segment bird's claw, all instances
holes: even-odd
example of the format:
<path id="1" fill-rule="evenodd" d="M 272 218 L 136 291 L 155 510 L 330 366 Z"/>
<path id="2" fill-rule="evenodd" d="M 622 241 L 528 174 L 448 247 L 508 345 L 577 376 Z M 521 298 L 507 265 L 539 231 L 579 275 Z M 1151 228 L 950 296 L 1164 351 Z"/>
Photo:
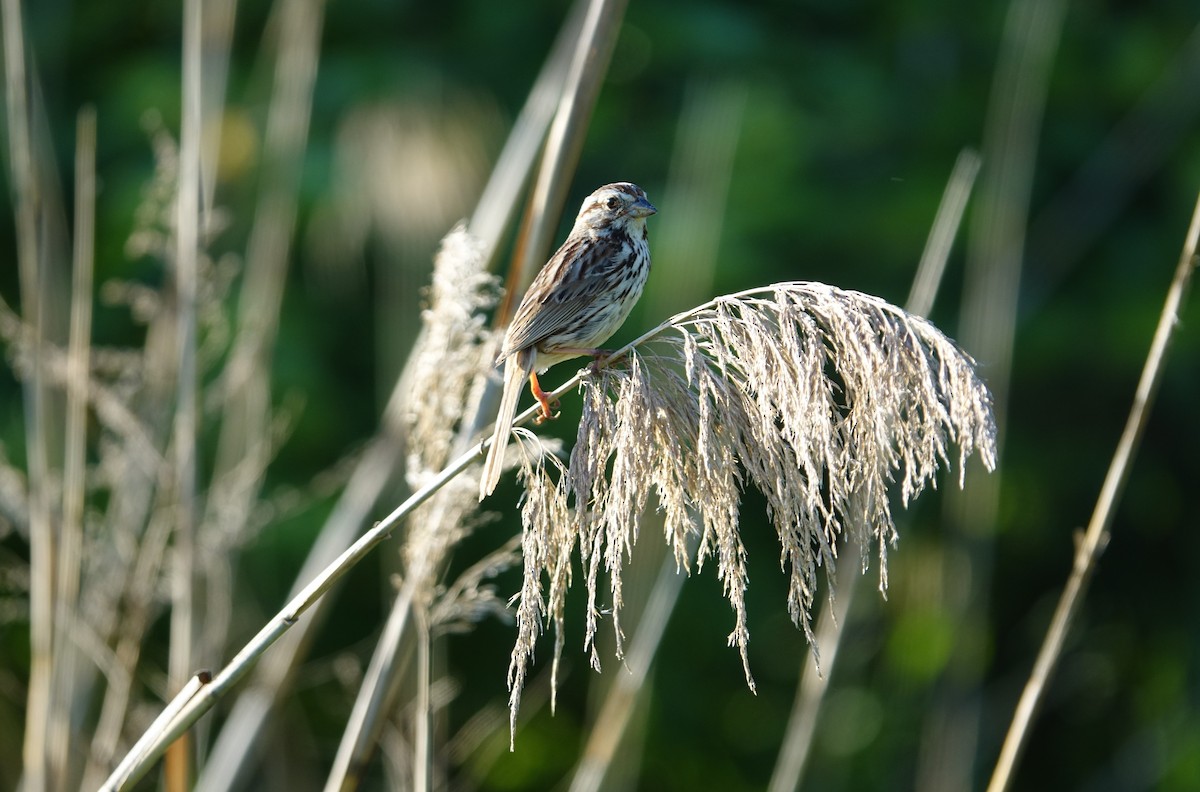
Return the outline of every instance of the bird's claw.
<path id="1" fill-rule="evenodd" d="M 548 420 L 556 420 L 560 415 L 560 402 L 557 398 L 541 404 L 542 408 L 534 418 L 535 425 L 541 425 Z"/>

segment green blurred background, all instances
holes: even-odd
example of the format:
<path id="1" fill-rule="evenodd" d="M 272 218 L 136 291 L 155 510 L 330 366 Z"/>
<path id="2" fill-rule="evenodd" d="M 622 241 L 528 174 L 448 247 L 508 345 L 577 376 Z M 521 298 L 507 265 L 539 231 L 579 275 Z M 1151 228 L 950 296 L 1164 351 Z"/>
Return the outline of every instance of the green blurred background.
<path id="1" fill-rule="evenodd" d="M 804 789 L 914 789 L 937 762 L 929 725 L 941 708 L 974 705 L 980 716 L 972 785 L 983 785 L 1071 564 L 1074 533 L 1086 523 L 1120 432 L 1200 185 L 1200 10 L 1193 1 L 1069 3 L 1050 78 L 1034 174 L 1003 454 L 999 527 L 986 544 L 982 620 L 957 626 L 927 584 L 948 548 L 940 501 L 952 478 L 900 516 L 901 542 L 891 556 L 888 599 L 864 586 L 847 625 Z M 794 279 L 818 280 L 903 303 L 948 176 L 961 148 L 981 146 L 1009 3 L 854 0 L 847 2 L 631 2 L 568 198 L 567 216 L 596 184 L 629 179 L 644 186 L 663 219 L 673 211 L 664 194 L 680 113 L 695 86 L 731 86 L 745 93 L 712 293 Z M 341 1 L 328 4 L 279 345 L 274 360 L 275 399 L 304 401 L 290 439 L 271 470 L 267 491 L 303 486 L 370 436 L 416 325 L 419 296 L 438 237 L 469 212 L 567 11 L 564 3 Z M 1017 789 L 1200 789 L 1200 455 L 1200 307 L 1192 297 L 1104 556 L 1017 775 Z M 659 653 L 644 705 L 644 744 L 626 748 L 640 789 L 761 789 L 770 776 L 807 649 L 804 636 L 789 623 L 774 533 L 753 493 L 743 503 L 743 531 L 750 558 L 750 656 L 759 694 L 747 691 L 736 652 L 724 646 L 733 619 L 711 568 L 688 581 Z M 181 10 L 173 3 L 43 0 L 24 9 L 65 196 L 69 196 L 75 113 L 89 102 L 98 112 L 97 284 L 113 278 L 162 283 L 159 264 L 127 255 L 125 245 L 154 166 L 146 113 L 179 135 Z M 338 664 L 367 657 L 385 611 L 396 548 L 391 542 L 353 574 L 302 676 L 274 762 L 299 761 L 323 778 L 355 688 L 342 684 Z M 581 652 L 583 600 L 568 613 L 567 664 L 555 717 L 527 696 L 530 721 L 509 755 L 502 725 L 482 752 L 450 770 L 458 789 L 554 789 L 577 762 L 596 680 Z M 271 3 L 247 0 L 238 5 L 216 200 L 229 225 L 208 248 L 214 253 L 244 251 L 253 213 L 272 66 L 265 42 Z M 327 496 L 262 533 L 238 566 L 239 629 L 244 641 L 280 603 L 333 498 Z M 443 727 L 450 734 L 484 706 L 503 706 L 511 626 L 488 622 L 443 644 L 438 662 L 458 685 Z M 1 624 L 3 734 L 21 730 L 26 625 L 18 615 Z M 971 204 L 932 319 L 957 337 Z M 0 376 L 0 442 L 16 464 L 24 456 L 20 388 L 7 368 Z M 0 295 L 18 303 L 11 193 L 4 194 L 0 231 Z M 121 309 L 99 307 L 93 324 L 99 344 L 139 343 L 140 331 Z M 462 566 L 520 528 L 512 512 L 484 528 L 455 558 Z M 24 542 L 10 531 L 0 542 L 10 562 L 28 554 Z M 629 320 L 624 335 L 662 320 L 644 308 Z M 516 502 L 517 490 L 508 482 L 492 508 Z M 498 584 L 505 597 L 520 585 L 511 574 Z M 603 675 L 623 673 L 608 655 Z M 573 436 L 567 419 L 552 431 Z M 396 504 L 385 494 L 378 517 Z"/>

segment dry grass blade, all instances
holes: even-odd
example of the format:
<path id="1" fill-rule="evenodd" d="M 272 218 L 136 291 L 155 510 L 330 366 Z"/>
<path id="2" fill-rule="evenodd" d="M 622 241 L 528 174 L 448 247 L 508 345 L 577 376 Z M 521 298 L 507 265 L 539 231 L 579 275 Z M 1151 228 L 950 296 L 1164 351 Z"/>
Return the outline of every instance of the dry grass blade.
<path id="1" fill-rule="evenodd" d="M 587 126 L 614 47 L 628 0 L 585 0 L 587 6 L 556 113 L 551 123 L 542 160 L 518 237 L 504 303 L 497 315 L 506 322 L 517 301 L 547 255 L 552 234 L 563 206 L 571 175 L 578 160 Z"/>
<path id="2" fill-rule="evenodd" d="M 468 231 L 483 242 L 490 258 L 495 255 L 501 239 L 518 207 L 521 193 L 528 180 L 562 96 L 566 73 L 586 10 L 586 0 L 578 0 L 573 5 L 515 122 L 468 224 Z"/>
<path id="3" fill-rule="evenodd" d="M 478 317 L 482 303 L 463 304 L 445 317 L 430 310 L 417 347 L 404 374 L 406 392 L 411 393 L 403 420 L 411 449 L 418 449 L 407 465 L 410 484 L 416 487 L 448 461 L 452 452 L 464 446 L 476 427 L 481 404 L 487 403 L 487 380 L 479 380 L 479 372 L 490 370 L 496 340 L 484 337 Z M 532 262 L 544 257 L 552 222 L 563 202 L 569 174 L 577 161 L 587 126 L 619 29 L 626 0 L 589 0 L 580 25 L 575 23 L 577 12 L 569 19 L 549 61 L 557 65 L 568 40 L 573 48 L 570 62 L 561 80 L 546 81 L 561 90 L 524 226 L 520 234 L 507 296 L 518 295 L 517 283 L 533 275 Z M 411 520 L 404 551 L 406 574 L 405 589 L 393 604 L 389 627 L 376 649 L 325 788 L 346 788 L 356 783 L 350 769 L 361 765 L 377 740 L 386 701 L 394 695 L 398 645 L 409 619 L 397 610 L 430 608 L 433 589 L 447 552 L 471 529 L 467 519 L 477 506 L 460 503 L 456 491 L 443 492 Z M 481 267 L 468 276 L 440 264 L 444 261 L 469 263 L 492 252 L 493 241 L 485 239 L 481 245 L 460 228 L 447 236 L 435 275 L 432 303 L 452 304 L 449 294 L 476 293 L 490 297 L 491 288 Z M 415 757 L 414 768 L 428 767 L 428 757 Z M 502 322 L 511 307 L 501 306 L 496 315 Z M 449 348 L 457 351 L 452 360 L 446 359 Z M 531 116 L 536 117 L 537 105 L 531 105 Z M 520 140 L 530 137 L 523 129 Z"/>
<path id="4" fill-rule="evenodd" d="M 89 107 L 79 113 L 77 123 L 75 222 L 70 334 L 66 368 L 67 388 L 66 437 L 62 516 L 63 523 L 58 561 L 55 618 L 55 643 L 58 660 L 54 680 L 55 703 L 52 710 L 49 745 L 52 769 L 58 779 L 69 779 L 70 711 L 74 701 L 81 653 L 72 636 L 71 627 L 79 595 L 84 543 L 84 510 L 86 495 L 86 441 L 94 261 L 96 119 L 95 110 Z"/>
<path id="5" fill-rule="evenodd" d="M 54 547 L 47 490 L 46 399 L 42 370 L 43 313 L 37 228 L 40 199 L 36 163 L 31 141 L 23 15 L 19 0 L 3 0 L 5 83 L 9 156 L 15 199 L 18 268 L 24 318 L 32 329 L 33 343 L 32 375 L 23 383 L 28 457 L 30 576 L 30 669 L 23 748 L 24 784 L 32 792 L 41 792 L 49 785 L 46 751 L 51 702 Z"/>
<path id="6" fill-rule="evenodd" d="M 737 525 L 741 486 L 750 482 L 765 495 L 790 578 L 787 610 L 812 641 L 810 618 L 820 565 L 833 573 L 839 539 L 846 533 L 859 548 L 862 568 L 877 553 L 881 588 L 886 588 L 886 552 L 896 538 L 888 492 L 896 484 L 905 505 L 930 482 L 940 465 L 957 465 L 960 483 L 967 457 L 977 451 L 989 470 L 996 460 L 990 396 L 966 355 L 931 324 L 877 298 L 816 283 L 785 283 L 723 297 L 677 316 L 610 358 L 628 357 L 626 366 L 602 366 L 596 374 L 584 376 L 584 409 L 569 467 L 552 477 L 541 453 L 528 452 L 523 472 L 527 493 L 523 512 L 526 572 L 517 610 L 518 637 L 509 668 L 514 710 L 544 619 L 561 622 L 570 554 L 578 544 L 587 590 L 585 645 L 595 666 L 601 574 L 608 575 L 608 602 L 620 655 L 621 568 L 637 537 L 638 519 L 653 493 L 665 515 L 665 536 L 680 566 L 701 565 L 712 557 L 735 615 L 729 643 L 738 649 L 751 687 L 745 599 L 748 571 Z M 687 552 L 687 537 L 700 536 L 694 560 Z"/>
<path id="7" fill-rule="evenodd" d="M 172 691 L 183 688 L 194 666 L 196 619 L 195 604 L 197 468 L 198 397 L 197 324 L 197 303 L 200 233 L 201 57 L 201 1 L 187 0 L 184 9 L 183 40 L 183 95 L 175 231 L 174 274 L 176 305 L 176 357 L 178 368 L 173 434 L 175 519 L 170 572 L 171 602 L 168 683 Z M 174 746 L 168 760 L 167 789 L 179 790 L 190 787 L 186 740 Z"/>
<path id="8" fill-rule="evenodd" d="M 99 788 L 100 792 L 115 792 L 127 789 L 143 776 L 149 765 L 143 761 L 157 733 L 156 727 L 166 725 L 179 714 L 180 710 L 198 694 L 211 680 L 207 672 L 201 672 L 188 680 L 173 700 L 159 715 L 155 722 L 132 747 L 127 755 L 113 771 L 109 778 Z"/>
<path id="9" fill-rule="evenodd" d="M 301 622 L 279 642 L 257 670 L 254 680 L 238 697 L 226 719 L 196 782 L 196 792 L 232 789 L 251 768 L 263 730 L 279 697 L 284 694 L 320 623 L 328 600 L 323 600 L 314 607 L 310 617 Z M 383 431 L 369 445 L 360 458 L 334 509 L 300 569 L 288 596 L 294 597 L 350 544 L 391 477 L 399 456 L 399 446 L 391 432 Z"/>
<path id="10" fill-rule="evenodd" d="M 24 320 L 31 327 L 32 345 L 31 374 L 24 382 L 25 432 L 29 477 L 29 620 L 30 663 L 29 689 L 26 695 L 23 752 L 24 787 L 39 792 L 51 784 L 47 759 L 47 739 L 52 703 L 55 546 L 49 491 L 48 432 L 50 402 L 43 370 L 49 278 L 41 260 L 44 255 L 37 228 L 44 216 L 43 169 L 39 167 L 31 137 L 31 118 L 25 56 L 25 24 L 19 0 L 4 0 L 5 104 L 7 110 L 8 154 L 12 169 L 17 237 L 17 263 Z"/>
<path id="11" fill-rule="evenodd" d="M 317 575 L 278 612 L 199 693 L 182 702 L 179 695 L 167 706 L 178 707 L 176 717 L 157 724 L 152 735 L 144 735 L 145 748 L 133 763 L 131 777 L 140 777 L 162 754 L 169 745 L 189 728 L 252 669 L 268 648 L 273 645 L 352 568 L 393 532 L 399 522 L 477 460 L 477 448 L 452 462 L 436 477 L 363 535 Z M 520 416 L 521 420 L 529 420 L 535 412 L 532 408 Z"/>
<path id="12" fill-rule="evenodd" d="M 1179 310 L 1198 262 L 1197 247 L 1200 240 L 1200 197 L 1198 197 L 1181 256 L 1173 277 L 1134 397 L 1134 401 L 1085 532 L 1077 541 L 1073 568 L 1058 604 L 1029 679 L 1023 691 L 988 787 L 989 792 L 1001 792 L 1009 788 L 1045 688 L 1058 663 L 1068 631 L 1082 601 L 1095 566 L 1108 541 L 1115 507 L 1121 496 L 1163 373 L 1168 347 L 1179 324 Z"/>
<path id="13" fill-rule="evenodd" d="M 957 233 L 981 165 L 980 155 L 970 148 L 960 151 L 945 189 L 905 305 L 906 310 L 919 316 L 928 316 L 931 310 L 949 259 L 950 251 Z"/>

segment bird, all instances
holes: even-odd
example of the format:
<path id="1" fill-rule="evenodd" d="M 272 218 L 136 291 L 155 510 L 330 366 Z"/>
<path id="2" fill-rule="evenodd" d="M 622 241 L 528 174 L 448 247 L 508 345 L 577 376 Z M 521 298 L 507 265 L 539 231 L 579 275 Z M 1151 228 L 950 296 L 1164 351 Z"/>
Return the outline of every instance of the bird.
<path id="1" fill-rule="evenodd" d="M 537 423 L 557 417 L 549 396 L 541 387 L 537 376 L 555 364 L 581 356 L 600 357 L 607 352 L 599 347 L 623 324 L 644 289 L 651 266 L 646 219 L 657 212 L 641 187 L 626 181 L 601 186 L 584 199 L 568 238 L 537 274 L 515 312 L 495 364 L 504 363 L 503 390 L 492 439 L 480 479 L 480 501 L 493 492 L 502 471 L 504 453 L 525 379 L 540 407 Z"/>

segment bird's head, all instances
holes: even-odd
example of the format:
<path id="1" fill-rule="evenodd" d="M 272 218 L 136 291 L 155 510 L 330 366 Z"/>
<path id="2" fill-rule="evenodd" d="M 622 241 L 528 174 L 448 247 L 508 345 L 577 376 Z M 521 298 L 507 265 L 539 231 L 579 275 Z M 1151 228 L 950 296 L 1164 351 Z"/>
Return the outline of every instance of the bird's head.
<path id="1" fill-rule="evenodd" d="M 645 218 L 656 213 L 656 209 L 648 200 L 644 191 L 637 185 L 626 182 L 618 182 L 603 186 L 592 193 L 583 201 L 576 222 L 576 228 L 582 226 L 593 229 L 630 225 L 636 226 L 644 223 Z"/>

